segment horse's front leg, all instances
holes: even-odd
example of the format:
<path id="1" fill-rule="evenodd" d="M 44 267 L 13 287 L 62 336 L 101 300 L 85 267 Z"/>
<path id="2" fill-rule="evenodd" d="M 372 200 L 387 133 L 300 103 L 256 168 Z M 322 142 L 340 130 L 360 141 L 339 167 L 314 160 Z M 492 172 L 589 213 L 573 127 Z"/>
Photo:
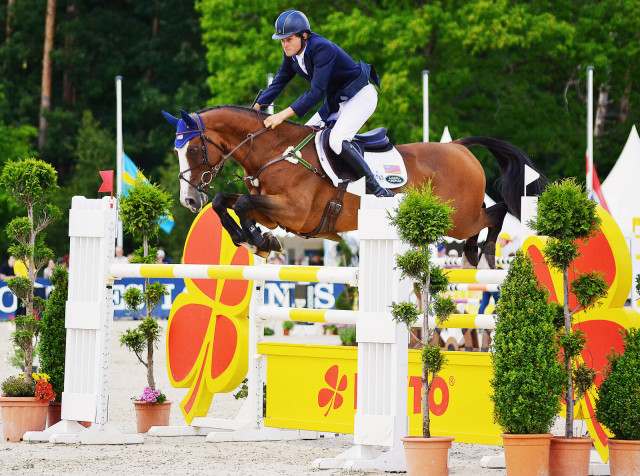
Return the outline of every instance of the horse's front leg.
<path id="1" fill-rule="evenodd" d="M 213 209 L 219 217 L 222 225 L 229 234 L 235 246 L 241 246 L 242 244 L 247 242 L 247 238 L 242 230 L 228 212 L 227 210 L 235 205 L 236 201 L 241 196 L 240 194 L 222 193 L 217 193 L 212 201 L 212 207 Z"/>
<path id="2" fill-rule="evenodd" d="M 249 243 L 257 248 L 256 254 L 267 256 L 270 251 L 281 252 L 282 248 L 280 243 L 275 236 L 268 232 L 263 235 L 257 226 L 256 221 L 249 216 L 250 212 L 260 215 L 269 216 L 270 204 L 270 200 L 267 196 L 259 195 L 242 195 L 238 197 L 233 208 L 240 221 L 243 232 Z"/>

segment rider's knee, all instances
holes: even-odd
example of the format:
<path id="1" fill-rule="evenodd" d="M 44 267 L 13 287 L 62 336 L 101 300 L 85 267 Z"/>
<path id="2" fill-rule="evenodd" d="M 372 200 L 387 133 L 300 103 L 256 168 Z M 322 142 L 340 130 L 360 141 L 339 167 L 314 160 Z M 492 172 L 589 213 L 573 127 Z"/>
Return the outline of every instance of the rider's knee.
<path id="1" fill-rule="evenodd" d="M 340 135 L 336 134 L 334 138 L 333 130 L 329 138 L 329 145 L 333 152 L 339 155 L 342 153 L 343 141 L 346 140 L 350 140 L 350 138 L 346 138 Z"/>

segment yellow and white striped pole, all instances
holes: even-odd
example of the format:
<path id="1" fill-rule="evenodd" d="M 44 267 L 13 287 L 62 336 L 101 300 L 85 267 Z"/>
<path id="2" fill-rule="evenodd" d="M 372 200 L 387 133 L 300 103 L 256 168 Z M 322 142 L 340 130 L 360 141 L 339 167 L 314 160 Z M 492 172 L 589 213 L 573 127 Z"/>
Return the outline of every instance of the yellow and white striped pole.
<path id="1" fill-rule="evenodd" d="M 264 305 L 256 308 L 255 315 L 261 319 L 270 319 L 286 321 L 287 320 L 298 322 L 315 322 L 331 324 L 342 324 L 355 325 L 358 316 L 364 314 L 358 311 L 343 310 L 295 308 L 268 306 Z"/>
<path id="2" fill-rule="evenodd" d="M 444 271 L 449 280 L 454 283 L 472 284 L 500 284 L 507 277 L 507 270 L 491 269 L 482 269 L 478 270 L 474 269 L 449 269 Z"/>
<path id="3" fill-rule="evenodd" d="M 326 267 L 262 265 L 252 266 L 224 265 L 167 264 L 111 264 L 109 268 L 110 275 L 115 279 L 127 277 L 162 278 L 215 279 L 253 280 L 264 281 L 287 281 L 348 284 L 358 286 L 358 267 Z"/>

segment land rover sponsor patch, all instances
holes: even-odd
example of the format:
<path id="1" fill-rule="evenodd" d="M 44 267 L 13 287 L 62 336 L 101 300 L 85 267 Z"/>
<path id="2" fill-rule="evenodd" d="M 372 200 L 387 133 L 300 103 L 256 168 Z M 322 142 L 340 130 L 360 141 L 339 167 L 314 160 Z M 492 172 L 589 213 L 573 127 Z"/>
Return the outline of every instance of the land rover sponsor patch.
<path id="1" fill-rule="evenodd" d="M 392 184 L 398 184 L 403 182 L 404 181 L 402 177 L 397 175 L 389 175 L 384 179 L 388 182 Z"/>

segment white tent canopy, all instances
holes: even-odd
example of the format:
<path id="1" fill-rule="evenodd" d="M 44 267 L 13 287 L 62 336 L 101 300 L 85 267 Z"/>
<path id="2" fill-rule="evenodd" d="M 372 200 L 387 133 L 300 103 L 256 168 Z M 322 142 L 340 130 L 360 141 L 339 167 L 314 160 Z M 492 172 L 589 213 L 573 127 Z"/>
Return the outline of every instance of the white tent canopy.
<path id="1" fill-rule="evenodd" d="M 620 228 L 624 236 L 629 237 L 632 233 L 633 218 L 640 218 L 640 139 L 635 124 L 631 130 L 630 134 L 622 153 L 601 187 L 605 199 L 612 216 Z"/>

